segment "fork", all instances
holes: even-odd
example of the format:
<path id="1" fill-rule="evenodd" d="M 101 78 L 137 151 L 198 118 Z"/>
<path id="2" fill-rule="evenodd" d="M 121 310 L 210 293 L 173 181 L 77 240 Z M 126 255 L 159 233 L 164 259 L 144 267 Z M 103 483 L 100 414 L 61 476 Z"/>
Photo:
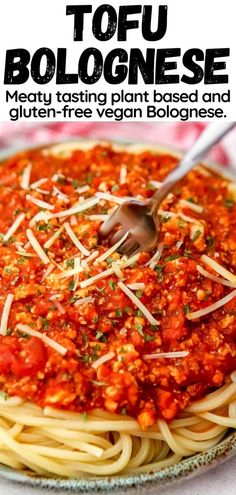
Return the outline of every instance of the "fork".
<path id="1" fill-rule="evenodd" d="M 164 199 L 187 173 L 198 163 L 209 150 L 214 145 L 223 138 L 223 136 L 231 130 L 236 122 L 227 122 L 221 123 L 217 122 L 209 125 L 207 127 L 190 149 L 185 154 L 176 167 L 165 179 L 161 186 L 150 199 L 142 201 L 135 199 L 128 200 L 118 207 L 115 211 L 102 225 L 99 232 L 102 237 L 109 235 L 115 228 L 115 232 L 111 239 L 112 245 L 119 242 L 128 231 L 129 233 L 119 247 L 118 251 L 123 254 L 130 256 L 141 251 L 152 251 L 157 243 L 161 228 L 161 224 L 158 213 L 160 205 Z"/>

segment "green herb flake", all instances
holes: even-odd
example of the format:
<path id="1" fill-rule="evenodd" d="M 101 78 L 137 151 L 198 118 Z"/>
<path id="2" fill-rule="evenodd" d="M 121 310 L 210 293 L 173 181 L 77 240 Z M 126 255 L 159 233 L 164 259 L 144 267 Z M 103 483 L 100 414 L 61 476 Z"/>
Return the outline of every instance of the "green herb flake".
<path id="1" fill-rule="evenodd" d="M 224 202 L 224 206 L 229 209 L 232 209 L 235 203 L 233 199 L 231 198 L 225 198 Z"/>
<path id="2" fill-rule="evenodd" d="M 202 232 L 200 231 L 202 230 L 196 230 L 196 231 L 193 236 L 192 241 L 194 242 L 198 239 Z"/>
<path id="3" fill-rule="evenodd" d="M 138 332 L 140 335 L 140 336 L 144 337 L 143 326 L 142 324 L 138 323 L 134 325 L 136 326 L 135 327 Z"/>
<path id="4" fill-rule="evenodd" d="M 127 415 L 127 411 L 126 407 L 122 407 L 121 411 L 121 415 L 125 415 L 123 416 Z"/>
<path id="5" fill-rule="evenodd" d="M 41 323 L 42 321 L 43 328 L 44 330 L 48 330 L 49 324 L 49 320 L 45 319 L 47 318 L 40 317 Z"/>
<path id="6" fill-rule="evenodd" d="M 118 309 L 115 310 L 115 315 L 118 317 L 122 317 L 123 313 L 122 310 Z"/>
<path id="7" fill-rule="evenodd" d="M 73 188 L 75 189 L 79 187 L 79 181 L 77 179 L 73 179 L 72 183 L 71 183 Z"/>
<path id="8" fill-rule="evenodd" d="M 73 269 L 74 267 L 74 258 L 70 259 L 66 260 L 66 261 L 65 263 L 67 268 L 69 268 Z"/>
<path id="9" fill-rule="evenodd" d="M 109 283 L 109 285 L 110 289 L 114 291 L 116 289 L 116 285 L 114 281 L 110 280 Z"/>
<path id="10" fill-rule="evenodd" d="M 119 189 L 119 185 L 116 184 L 112 186 L 111 191 L 114 192 L 118 191 Z"/>
<path id="11" fill-rule="evenodd" d="M 135 292 L 136 297 L 140 299 L 142 297 L 143 291 L 140 289 Z"/>
<path id="12" fill-rule="evenodd" d="M 26 260 L 25 259 L 23 256 L 21 256 L 17 259 L 17 263 L 20 265 L 24 264 Z"/>
<path id="13" fill-rule="evenodd" d="M 150 342 L 154 340 L 155 338 L 153 335 L 145 334 L 144 337 L 145 342 Z"/>
<path id="14" fill-rule="evenodd" d="M 13 215 L 16 216 L 19 214 L 20 214 L 21 210 L 19 208 L 13 211 Z"/>
<path id="15" fill-rule="evenodd" d="M 192 255 L 191 250 L 185 249 L 183 255 L 183 256 L 187 258 L 191 258 Z"/>
<path id="16" fill-rule="evenodd" d="M 184 306 L 184 310 L 185 314 L 189 314 L 190 312 L 190 308 L 188 304 Z"/>
<path id="17" fill-rule="evenodd" d="M 163 275 L 164 265 L 156 265 L 154 268 L 154 269 L 157 273 L 158 278 L 158 282 L 162 282 L 163 279 Z"/>
<path id="18" fill-rule="evenodd" d="M 173 261 L 179 258 L 181 256 L 177 253 L 173 253 L 175 254 L 170 255 L 165 258 L 165 261 L 168 262 Z"/>
<path id="19" fill-rule="evenodd" d="M 70 291 L 73 291 L 74 290 L 75 282 L 76 281 L 72 280 L 68 283 L 68 287 Z"/>
<path id="20" fill-rule="evenodd" d="M 214 245 L 215 243 L 215 237 L 213 236 L 207 236 L 206 239 L 207 247 L 209 251 Z"/>

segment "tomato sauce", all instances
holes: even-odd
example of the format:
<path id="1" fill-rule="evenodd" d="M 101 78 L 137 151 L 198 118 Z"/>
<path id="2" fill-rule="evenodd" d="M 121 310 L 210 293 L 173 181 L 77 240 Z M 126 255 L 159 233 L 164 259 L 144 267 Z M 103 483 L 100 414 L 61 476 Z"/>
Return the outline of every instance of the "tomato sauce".
<path id="1" fill-rule="evenodd" d="M 29 226 L 42 247 L 64 223 L 64 217 L 30 222 L 41 209 L 26 198 L 28 194 L 53 206 L 53 213 L 70 208 L 77 202 L 93 197 L 97 192 L 105 192 L 119 197 L 134 196 L 140 199 L 150 198 L 154 194 L 155 181 L 161 181 L 176 166 L 176 158 L 168 155 L 155 155 L 150 152 L 135 154 L 123 151 L 115 151 L 106 146 L 97 146 L 90 150 L 73 152 L 70 157 L 46 154 L 39 150 L 20 153 L 6 160 L 0 168 L 0 274 L 1 280 L 0 311 L 1 315 L 8 294 L 14 294 L 5 335 L 0 335 L 0 388 L 6 394 L 19 396 L 40 405 L 85 412 L 98 407 L 113 413 L 127 414 L 137 418 L 142 428 L 149 428 L 158 417 L 171 421 L 190 403 L 224 384 L 230 372 L 236 368 L 236 299 L 207 315 L 192 321 L 187 320 L 187 313 L 207 307 L 233 290 L 202 275 L 196 270 L 202 254 L 206 254 L 236 274 L 236 206 L 226 179 L 196 167 L 164 201 L 162 207 L 160 243 L 164 245 L 162 257 L 152 269 L 147 265 L 154 253 L 142 253 L 136 263 L 122 270 L 125 284 L 143 283 L 145 288 L 133 292 L 158 322 L 154 327 L 117 285 L 117 277 L 114 273 L 84 288 L 79 287 L 81 282 L 111 267 L 112 262 L 122 257 L 117 251 L 98 265 L 92 260 L 82 272 L 67 278 L 57 278 L 60 271 L 73 270 L 76 256 L 86 261 L 64 229 L 46 253 L 54 265 L 52 272 L 45 277 L 47 268 L 29 243 L 26 233 Z M 110 247 L 109 239 L 99 238 L 101 220 L 90 218 L 91 215 L 109 215 L 115 206 L 115 202 L 102 199 L 93 207 L 66 219 L 83 246 L 91 253 L 96 250 L 101 254 Z M 63 356 L 41 339 L 18 330 L 17 324 L 26 325 L 65 347 L 67 351 Z M 30 184 L 41 179 L 46 179 L 35 189 L 22 189 L 22 175 L 28 164 L 32 164 Z M 146 359 L 146 354 L 188 351 L 187 357 Z M 20 213 L 26 214 L 24 220 L 9 240 L 5 241 L 4 236 Z M 113 357 L 97 367 L 92 365 L 100 358 L 111 351 Z M 121 165 L 126 167 L 127 175 L 120 184 Z M 203 206 L 202 212 L 192 211 L 191 204 Z M 81 304 L 80 299 L 89 298 Z M 168 215 L 169 212 L 182 215 Z"/>

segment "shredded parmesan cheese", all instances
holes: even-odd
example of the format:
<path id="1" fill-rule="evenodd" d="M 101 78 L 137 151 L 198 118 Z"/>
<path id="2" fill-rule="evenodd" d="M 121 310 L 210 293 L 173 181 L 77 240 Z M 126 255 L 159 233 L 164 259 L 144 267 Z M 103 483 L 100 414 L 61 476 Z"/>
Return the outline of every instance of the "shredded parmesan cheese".
<path id="1" fill-rule="evenodd" d="M 97 197 L 92 197 L 84 201 L 76 203 L 75 205 L 68 209 L 63 211 L 58 212 L 54 214 L 48 214 L 47 217 L 48 219 L 55 218 L 60 218 L 73 215 L 86 210 L 93 207 L 94 206 L 99 202 L 99 198 Z"/>
<path id="2" fill-rule="evenodd" d="M 149 311 L 140 300 L 139 298 L 135 296 L 132 292 L 123 282 L 119 281 L 118 284 L 119 288 L 125 293 L 127 297 L 129 297 L 133 304 L 139 308 L 150 323 L 150 324 L 155 325 L 159 324 L 159 322 L 153 317 Z"/>
<path id="3" fill-rule="evenodd" d="M 8 241 L 12 235 L 16 232 L 19 227 L 24 220 L 25 218 L 25 214 L 23 213 L 21 213 L 15 220 L 4 236 L 4 241 Z"/>
<path id="4" fill-rule="evenodd" d="M 115 260 L 111 265 L 117 278 L 123 278 L 124 276 L 124 275 L 119 265 Z"/>
<path id="5" fill-rule="evenodd" d="M 53 195 L 56 195 L 58 198 L 59 199 L 65 202 L 65 203 L 69 203 L 70 201 L 69 197 L 61 191 L 55 186 L 53 186 Z"/>
<path id="6" fill-rule="evenodd" d="M 6 335 L 7 331 L 8 322 L 11 306 L 14 299 L 14 295 L 12 294 L 8 294 L 5 301 L 1 318 L 0 329 L 0 334 L 2 335 Z"/>
<path id="7" fill-rule="evenodd" d="M 76 306 L 77 306 L 87 303 L 92 303 L 94 300 L 94 298 L 90 296 L 86 297 L 85 297 L 77 300 L 74 304 Z"/>
<path id="8" fill-rule="evenodd" d="M 77 265 L 79 266 L 73 268 L 69 270 L 65 270 L 60 267 L 61 271 L 61 273 L 57 274 L 54 275 L 54 278 L 57 279 L 68 278 L 76 275 L 84 271 L 84 267 L 80 266 L 82 265 Z"/>
<path id="9" fill-rule="evenodd" d="M 199 225 L 202 225 L 200 221 L 200 220 L 194 218 L 186 215 L 180 212 L 179 211 L 177 216 L 181 219 L 187 222 Z"/>
<path id="10" fill-rule="evenodd" d="M 110 267 L 112 268 L 107 269 L 88 279 L 81 282 L 80 283 L 80 287 L 83 288 L 84 288 L 95 283 L 97 280 L 102 279 L 113 274 L 114 272 L 114 267 Z M 140 255 L 139 253 L 129 259 L 124 261 L 121 261 L 119 265 L 121 267 L 119 268 L 124 268 L 133 264 L 137 261 Z"/>
<path id="11" fill-rule="evenodd" d="M 148 360 L 154 360 L 160 358 L 178 358 L 185 357 L 189 355 L 189 351 L 172 351 L 174 352 L 159 353 L 147 354 L 143 356 L 143 359 Z"/>
<path id="12" fill-rule="evenodd" d="M 49 180 L 46 178 L 41 178 L 30 185 L 30 189 L 36 190 L 34 189 L 36 189 L 47 182 Z"/>
<path id="13" fill-rule="evenodd" d="M 197 269 L 200 274 L 216 282 L 229 287 L 234 288 L 236 287 L 236 283 L 234 284 L 233 284 L 227 280 L 224 279 L 220 277 L 215 276 L 210 273 L 203 268 L 199 265 L 197 265 Z"/>
<path id="14" fill-rule="evenodd" d="M 54 243 L 59 236 L 60 236 L 64 229 L 64 223 L 53 235 L 52 237 L 47 240 L 44 244 L 44 248 L 47 249 L 49 249 Z"/>
<path id="15" fill-rule="evenodd" d="M 157 189 L 158 189 L 162 186 L 162 182 L 160 182 L 155 180 L 151 180 L 150 182 L 149 180 L 149 184 L 153 187 Z"/>
<path id="16" fill-rule="evenodd" d="M 76 236 L 73 231 L 69 223 L 65 222 L 64 225 L 66 231 L 68 235 L 79 251 L 85 256 L 90 256 L 90 252 L 86 249 Z"/>
<path id="17" fill-rule="evenodd" d="M 90 365 L 93 367 L 91 368 L 97 369 L 99 366 L 112 359 L 115 357 L 115 353 L 111 351 L 112 352 L 109 352 L 92 363 L 94 364 Z"/>
<path id="18" fill-rule="evenodd" d="M 232 273 L 207 255 L 202 255 L 201 258 L 200 258 L 203 263 L 207 265 L 211 268 L 217 273 L 218 273 L 223 276 L 223 278 L 230 281 L 231 283 L 236 285 L 236 275 L 232 274 Z"/>
<path id="19" fill-rule="evenodd" d="M 50 259 L 42 248 L 38 241 L 34 235 L 34 234 L 31 229 L 27 229 L 26 232 L 27 237 L 32 247 L 38 256 L 43 262 L 45 264 L 46 264 L 50 263 Z"/>
<path id="20" fill-rule="evenodd" d="M 83 194 L 83 193 L 88 191 L 90 188 L 88 185 L 83 185 L 85 186 L 78 187 L 76 190 L 77 193 L 79 194 Z"/>
<path id="21" fill-rule="evenodd" d="M 199 205 L 187 200 L 181 199 L 180 202 L 181 206 L 186 207 L 190 209 L 195 212 L 200 213 L 202 213 L 204 210 L 203 206 Z"/>
<path id="22" fill-rule="evenodd" d="M 145 265 L 146 266 L 150 266 L 151 269 L 153 269 L 160 259 L 161 258 L 164 247 L 164 243 L 160 243 L 156 252 L 152 257 Z"/>
<path id="23" fill-rule="evenodd" d="M 26 198 L 27 200 L 39 207 L 42 208 L 49 210 L 53 210 L 54 208 L 54 206 L 49 203 L 46 202 L 32 196 L 28 194 L 27 193 Z"/>
<path id="24" fill-rule="evenodd" d="M 54 270 L 55 266 L 53 263 L 50 263 L 47 268 L 45 272 L 42 277 L 41 281 L 43 282 L 50 274 Z"/>
<path id="25" fill-rule="evenodd" d="M 121 197 L 113 195 L 109 193 L 102 192 L 98 192 L 94 194 L 97 198 L 106 200 L 107 201 L 113 202 L 120 205 L 127 201 L 128 200 L 134 200 L 137 198 L 133 197 Z"/>
<path id="26" fill-rule="evenodd" d="M 92 252 L 88 258 L 86 258 L 86 263 L 88 263 L 92 261 L 98 256 L 99 252 L 99 251 L 96 250 Z"/>
<path id="27" fill-rule="evenodd" d="M 64 355 L 67 353 L 67 349 L 49 337 L 33 329 L 27 325 L 21 324 L 17 324 L 16 327 L 17 330 L 26 334 L 36 337 L 40 339 L 47 345 L 55 350 L 62 355 Z"/>
<path id="28" fill-rule="evenodd" d="M 55 306 L 60 314 L 65 314 L 66 311 L 65 310 L 60 302 L 55 299 L 53 301 Z"/>
<path id="29" fill-rule="evenodd" d="M 126 232 L 124 236 L 116 243 L 109 249 L 104 253 L 96 259 L 96 264 L 101 262 L 107 259 L 112 253 L 116 251 L 121 244 L 125 241 L 129 234 L 129 230 L 128 232 Z"/>
<path id="30" fill-rule="evenodd" d="M 32 164 L 29 164 L 23 171 L 22 177 L 21 180 L 21 185 L 22 189 L 23 189 L 27 190 L 29 186 L 31 172 L 32 168 Z"/>
<path id="31" fill-rule="evenodd" d="M 131 290 L 135 290 L 133 291 L 140 290 L 144 290 L 145 288 L 145 284 L 141 282 L 139 284 L 138 282 L 136 283 L 127 284 L 127 287 Z"/>
<path id="32" fill-rule="evenodd" d="M 207 307 L 203 309 L 190 313 L 186 314 L 186 318 L 190 320 L 195 319 L 210 313 L 225 305 L 235 297 L 236 297 L 236 289 L 221 299 Z"/>
<path id="33" fill-rule="evenodd" d="M 89 215 L 88 218 L 93 221 L 101 221 L 103 222 L 107 220 L 110 216 L 109 214 L 103 214 L 105 215 L 99 214 L 95 214 L 93 215 Z"/>
<path id="34" fill-rule="evenodd" d="M 178 216 L 178 214 L 170 211 L 166 211 L 159 209 L 161 210 L 158 210 L 159 215 L 163 216 L 164 217 L 173 218 L 177 218 Z"/>
<path id="35" fill-rule="evenodd" d="M 126 165 L 122 164 L 121 166 L 120 173 L 120 183 L 121 185 L 126 183 L 127 175 L 127 169 Z"/>

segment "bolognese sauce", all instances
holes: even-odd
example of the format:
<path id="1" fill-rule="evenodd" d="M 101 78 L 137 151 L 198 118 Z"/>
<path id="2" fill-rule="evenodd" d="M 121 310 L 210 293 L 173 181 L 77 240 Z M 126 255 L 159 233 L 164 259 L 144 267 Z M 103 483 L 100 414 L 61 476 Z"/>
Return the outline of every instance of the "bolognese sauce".
<path id="1" fill-rule="evenodd" d="M 101 408 L 109 412 L 130 415 L 137 418 L 142 428 L 147 429 L 159 418 L 171 421 L 192 402 L 225 383 L 230 372 L 236 368 L 236 303 L 234 291 L 236 284 L 236 223 L 235 186 L 223 177 L 198 165 L 163 202 L 160 213 L 161 231 L 157 248 L 151 253 L 143 252 L 128 259 L 111 246 L 109 238 L 100 239 L 99 228 L 117 206 L 130 197 L 141 199 L 150 198 L 169 172 L 176 166 L 177 158 L 167 154 L 155 154 L 148 151 L 137 153 L 113 149 L 109 146 L 96 145 L 90 149 L 55 155 L 48 150 L 36 150 L 20 153 L 6 160 L 0 168 L 0 269 L 1 284 L 0 305 L 0 387 L 5 394 L 20 396 L 43 407 L 50 406 L 80 412 Z"/>

